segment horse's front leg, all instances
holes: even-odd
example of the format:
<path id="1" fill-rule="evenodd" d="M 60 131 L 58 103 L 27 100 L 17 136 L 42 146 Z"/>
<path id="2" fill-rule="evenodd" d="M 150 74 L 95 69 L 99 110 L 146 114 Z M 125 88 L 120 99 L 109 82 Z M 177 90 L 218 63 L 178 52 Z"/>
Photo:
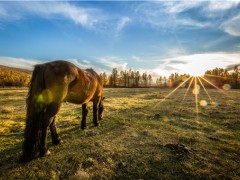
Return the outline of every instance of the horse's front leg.
<path id="1" fill-rule="evenodd" d="M 48 128 L 52 122 L 54 116 L 56 115 L 60 108 L 61 104 L 60 102 L 54 102 L 50 104 L 49 104 L 44 111 L 45 111 L 43 118 L 42 127 L 42 132 L 40 141 L 39 150 L 40 154 L 38 155 L 41 157 L 50 154 L 50 152 L 47 147 L 47 132 Z"/>
<path id="2" fill-rule="evenodd" d="M 99 100 L 95 101 L 93 101 L 93 122 L 95 126 L 99 126 L 99 118 L 98 114 L 99 106 Z"/>
<path id="3" fill-rule="evenodd" d="M 44 116 L 42 124 L 41 131 L 42 131 L 40 136 L 41 138 L 40 137 L 39 152 L 39 156 L 41 157 L 47 155 L 51 154 L 50 153 L 50 152 L 47 147 L 47 140 L 48 128 L 49 124 L 50 126 L 51 118 L 49 118 L 48 114 L 44 114 Z"/>
<path id="4" fill-rule="evenodd" d="M 82 104 L 82 115 L 81 128 L 82 130 L 86 129 L 86 119 L 88 112 L 88 103 L 84 103 L 86 104 Z"/>
<path id="5" fill-rule="evenodd" d="M 56 121 L 56 116 L 54 116 L 52 121 L 50 125 L 50 130 L 52 139 L 52 143 L 56 145 L 60 144 L 62 141 L 57 132 L 55 121 Z"/>

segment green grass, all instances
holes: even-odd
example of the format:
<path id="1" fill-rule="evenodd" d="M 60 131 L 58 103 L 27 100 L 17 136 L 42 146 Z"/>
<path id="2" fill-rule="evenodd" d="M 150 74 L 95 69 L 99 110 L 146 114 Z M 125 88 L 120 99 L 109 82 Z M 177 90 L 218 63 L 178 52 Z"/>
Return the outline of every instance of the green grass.
<path id="1" fill-rule="evenodd" d="M 226 95 L 214 89 L 207 90 L 215 103 L 209 103 L 206 107 L 199 106 L 198 118 L 195 107 L 195 98 L 190 92 L 184 101 L 182 101 L 186 89 L 180 89 L 162 103 L 161 100 L 172 90 L 166 89 L 112 89 L 104 89 L 105 105 L 104 119 L 99 127 L 92 127 L 92 106 L 88 115 L 88 128 L 84 131 L 80 130 L 81 106 L 68 103 L 64 103 L 57 117 L 57 124 L 60 135 L 64 142 L 57 146 L 51 144 L 50 135 L 47 140 L 51 153 L 50 157 L 38 158 L 24 165 L 16 163 L 21 153 L 25 115 L 25 102 L 27 90 L 0 90 L 0 179 L 194 179 L 240 179 L 240 153 L 239 149 L 240 145 L 240 90 L 227 90 Z M 198 98 L 209 101 L 207 96 L 202 89 Z"/>

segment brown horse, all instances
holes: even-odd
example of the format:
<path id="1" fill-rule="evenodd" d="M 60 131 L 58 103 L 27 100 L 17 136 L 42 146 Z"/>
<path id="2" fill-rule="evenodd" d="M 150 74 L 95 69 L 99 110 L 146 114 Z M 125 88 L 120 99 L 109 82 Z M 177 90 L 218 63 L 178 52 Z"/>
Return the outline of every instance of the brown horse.
<path id="1" fill-rule="evenodd" d="M 47 130 L 49 126 L 53 144 L 59 144 L 61 141 L 57 133 L 55 123 L 55 116 L 58 112 L 61 106 L 62 102 L 66 101 L 71 103 L 82 104 L 82 115 L 81 128 L 86 129 L 86 118 L 88 111 L 88 102 L 93 100 L 93 122 L 95 126 L 99 126 L 99 120 L 101 120 L 104 107 L 103 106 L 103 102 L 104 98 L 102 97 L 103 87 L 101 80 L 95 71 L 91 69 L 84 71 L 80 69 L 70 62 L 64 61 L 56 61 L 43 64 L 36 65 L 33 72 L 30 86 L 26 102 L 27 104 L 27 110 L 26 125 L 24 134 L 23 153 L 19 162 L 26 162 L 32 160 L 38 152 L 40 157 L 49 154 L 46 143 L 47 137 Z"/>

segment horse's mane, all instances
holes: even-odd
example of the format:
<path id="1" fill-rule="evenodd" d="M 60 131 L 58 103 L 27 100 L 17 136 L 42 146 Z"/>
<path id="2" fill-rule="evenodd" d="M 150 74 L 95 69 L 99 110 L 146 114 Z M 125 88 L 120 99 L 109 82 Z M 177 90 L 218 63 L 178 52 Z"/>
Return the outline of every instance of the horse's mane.
<path id="1" fill-rule="evenodd" d="M 84 70 L 96 76 L 98 76 L 98 74 L 91 68 Z"/>

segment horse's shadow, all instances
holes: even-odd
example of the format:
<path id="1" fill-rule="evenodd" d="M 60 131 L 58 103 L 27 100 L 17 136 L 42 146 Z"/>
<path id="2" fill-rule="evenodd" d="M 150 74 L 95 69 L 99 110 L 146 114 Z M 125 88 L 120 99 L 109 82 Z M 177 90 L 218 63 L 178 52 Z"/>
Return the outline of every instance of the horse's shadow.
<path id="1" fill-rule="evenodd" d="M 22 141 L 16 143 L 12 146 L 0 152 L 0 174 L 8 174 L 8 172 L 20 167 L 26 165 L 26 164 L 19 163 L 19 159 L 21 155 L 22 151 L 23 137 L 24 139 L 23 134 L 18 134 L 20 135 L 13 134 L 15 135 L 6 135 L 10 142 L 13 139 L 22 139 Z M 64 145 L 67 141 L 71 141 L 69 139 L 71 135 L 77 136 L 75 135 L 79 134 L 78 137 L 90 137 L 95 135 L 96 134 L 92 133 L 95 128 L 95 126 L 91 126 L 86 130 L 81 130 L 80 124 L 73 124 L 69 125 L 65 124 L 67 125 L 60 126 L 62 139 L 63 139 L 63 143 Z M 52 134 L 48 133 L 48 145 L 53 152 L 55 147 L 56 149 L 56 145 L 52 144 L 50 135 Z M 35 161 L 41 157 L 36 156 L 33 161 Z M 69 128 L 65 129 L 65 126 L 71 127 Z M 50 155 L 50 156 L 54 156 L 54 153 Z M 61 143 L 60 145 L 57 146 L 61 146 Z"/>
<path id="2" fill-rule="evenodd" d="M 22 148 L 22 142 L 19 142 L 9 148 L 6 148 L 6 149 L 0 152 L 0 174 L 3 174 L 3 172 L 7 172 L 16 168 L 20 166 L 20 164 L 18 162 L 21 152 Z M 22 135 L 21 133 L 21 135 L 17 135 L 17 138 L 16 135 L 8 135 L 9 141 L 11 141 L 11 138 L 15 138 L 14 139 L 18 138 L 20 139 Z"/>

